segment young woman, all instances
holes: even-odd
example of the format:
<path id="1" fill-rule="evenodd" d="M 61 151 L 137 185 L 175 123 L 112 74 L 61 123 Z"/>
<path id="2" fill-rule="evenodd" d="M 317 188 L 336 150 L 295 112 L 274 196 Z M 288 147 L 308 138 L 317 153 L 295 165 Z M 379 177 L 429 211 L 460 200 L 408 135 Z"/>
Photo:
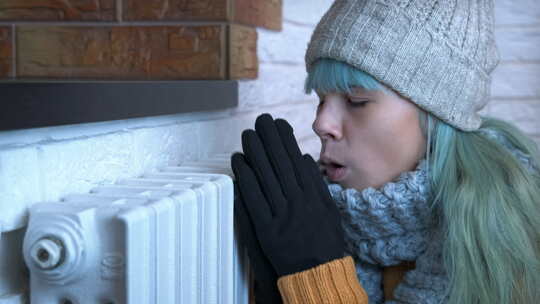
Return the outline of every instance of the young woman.
<path id="1" fill-rule="evenodd" d="M 315 91 L 321 98 L 313 128 L 321 140 L 322 148 L 319 162 L 326 177 L 325 184 L 312 157 L 300 153 L 289 124 L 266 114 L 257 119 L 254 130 L 246 130 L 242 135 L 243 153 L 233 154 L 232 164 L 241 198 L 236 206 L 237 217 L 255 273 L 257 301 L 263 303 L 384 303 L 535 303 L 540 296 L 540 159 L 536 145 L 511 124 L 477 115 L 489 97 L 490 74 L 498 62 L 492 31 L 493 4 L 490 0 L 468 1 L 369 1 L 337 0 L 323 17 L 314 32 L 306 54 L 307 77 L 306 92 Z M 395 267 L 407 270 L 403 277 Z"/>

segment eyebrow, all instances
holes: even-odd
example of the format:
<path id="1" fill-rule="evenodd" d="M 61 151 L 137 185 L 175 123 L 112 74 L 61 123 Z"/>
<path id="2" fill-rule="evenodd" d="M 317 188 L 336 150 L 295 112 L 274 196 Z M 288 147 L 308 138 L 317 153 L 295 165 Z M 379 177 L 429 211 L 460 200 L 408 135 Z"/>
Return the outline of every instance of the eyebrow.
<path id="1" fill-rule="evenodd" d="M 353 87 L 350 94 L 345 92 L 333 92 L 331 93 L 339 94 L 350 97 L 374 97 L 376 92 L 380 90 L 368 90 L 361 87 Z M 319 99 L 324 98 L 322 97 L 328 94 L 321 94 L 318 90 L 314 90 Z"/>
<path id="2" fill-rule="evenodd" d="M 378 90 L 371 90 L 365 89 L 361 87 L 356 87 L 351 89 L 353 95 L 354 94 L 362 94 L 371 95 Z"/>

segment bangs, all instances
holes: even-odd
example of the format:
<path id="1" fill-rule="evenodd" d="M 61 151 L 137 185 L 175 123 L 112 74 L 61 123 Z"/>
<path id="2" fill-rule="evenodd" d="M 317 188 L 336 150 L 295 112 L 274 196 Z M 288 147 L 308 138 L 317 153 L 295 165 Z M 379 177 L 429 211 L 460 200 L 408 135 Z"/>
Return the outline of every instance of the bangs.
<path id="1" fill-rule="evenodd" d="M 366 90 L 378 90 L 388 92 L 388 90 L 380 83 L 370 75 L 345 63 L 333 59 L 323 58 L 316 61 L 309 72 L 305 82 L 305 91 L 308 95 L 314 90 L 322 94 L 337 93 L 343 93 L 352 94 L 352 87 L 361 87 Z"/>

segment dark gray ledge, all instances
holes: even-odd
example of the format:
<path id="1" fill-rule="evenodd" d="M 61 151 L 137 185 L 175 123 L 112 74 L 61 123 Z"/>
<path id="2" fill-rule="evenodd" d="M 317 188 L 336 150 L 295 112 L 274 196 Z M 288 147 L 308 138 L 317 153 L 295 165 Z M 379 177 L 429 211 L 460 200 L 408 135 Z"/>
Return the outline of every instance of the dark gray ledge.
<path id="1" fill-rule="evenodd" d="M 231 80 L 220 81 L 216 80 L 186 81 L 24 81 L 0 81 L 0 130 L 10 130 L 114 120 L 191 112 L 216 110 L 234 107 L 238 105 L 238 82 Z"/>

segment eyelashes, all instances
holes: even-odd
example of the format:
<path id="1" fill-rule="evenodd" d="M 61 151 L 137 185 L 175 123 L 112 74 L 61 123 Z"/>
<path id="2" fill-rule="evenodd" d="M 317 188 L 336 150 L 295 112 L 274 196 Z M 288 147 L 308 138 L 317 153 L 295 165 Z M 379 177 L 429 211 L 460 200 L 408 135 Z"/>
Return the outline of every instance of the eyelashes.
<path id="1" fill-rule="evenodd" d="M 346 104 L 354 108 L 358 108 L 365 107 L 369 100 L 355 100 L 350 98 L 346 98 Z M 319 99 L 319 104 L 318 102 L 317 109 L 318 109 L 325 103 L 324 99 Z"/>
<path id="2" fill-rule="evenodd" d="M 368 100 L 357 100 L 347 99 L 348 104 L 352 106 L 353 107 L 364 107 L 368 102 Z"/>

